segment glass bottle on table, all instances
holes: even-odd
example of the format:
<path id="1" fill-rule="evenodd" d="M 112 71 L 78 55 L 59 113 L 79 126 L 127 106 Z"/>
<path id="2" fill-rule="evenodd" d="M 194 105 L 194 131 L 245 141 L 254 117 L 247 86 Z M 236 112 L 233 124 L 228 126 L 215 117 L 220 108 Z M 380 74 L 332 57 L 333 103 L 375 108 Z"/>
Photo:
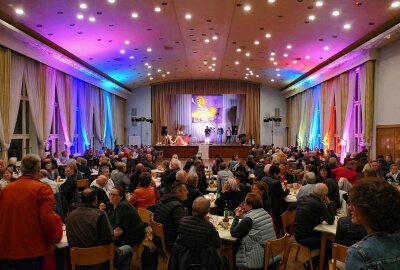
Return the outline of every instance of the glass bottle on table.
<path id="1" fill-rule="evenodd" d="M 225 200 L 225 205 L 223 215 L 224 215 L 223 222 L 229 222 L 229 212 L 227 200 Z"/>

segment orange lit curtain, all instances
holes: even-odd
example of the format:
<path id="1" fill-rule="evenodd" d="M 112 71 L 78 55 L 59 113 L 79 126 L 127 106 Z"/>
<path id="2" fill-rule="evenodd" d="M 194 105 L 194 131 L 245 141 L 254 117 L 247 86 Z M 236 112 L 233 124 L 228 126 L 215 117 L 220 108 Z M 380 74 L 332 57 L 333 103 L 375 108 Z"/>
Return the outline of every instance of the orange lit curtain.
<path id="1" fill-rule="evenodd" d="M 182 123 L 177 123 L 176 114 L 187 114 L 189 109 L 188 99 L 191 94 L 210 95 L 220 94 L 225 95 L 229 94 L 244 95 L 244 101 L 238 100 L 238 107 L 245 107 L 240 112 L 238 109 L 238 114 L 243 116 L 238 119 L 241 130 L 248 135 L 253 135 L 257 142 L 259 141 L 260 123 L 260 85 L 245 82 L 235 81 L 213 80 L 193 80 L 187 81 L 174 82 L 152 85 L 152 117 L 154 121 L 152 128 L 152 143 L 162 142 L 161 129 L 162 126 L 168 126 L 170 134 L 174 132 L 175 125 Z M 182 116 L 177 117 L 184 122 L 184 124 L 190 126 L 189 120 L 182 120 Z M 180 98 L 176 95 L 182 95 Z M 241 102 L 246 105 L 240 105 Z"/>

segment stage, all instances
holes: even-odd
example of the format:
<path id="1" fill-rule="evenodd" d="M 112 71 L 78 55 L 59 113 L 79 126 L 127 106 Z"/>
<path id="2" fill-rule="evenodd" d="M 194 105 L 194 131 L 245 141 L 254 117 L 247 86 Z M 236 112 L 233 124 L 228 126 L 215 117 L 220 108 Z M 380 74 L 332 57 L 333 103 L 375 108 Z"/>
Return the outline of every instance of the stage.
<path id="1" fill-rule="evenodd" d="M 249 151 L 252 147 L 251 145 L 229 144 L 209 144 L 208 147 L 208 152 L 209 150 L 208 157 L 213 159 L 217 154 L 224 158 L 231 158 L 234 154 L 238 154 L 240 158 L 247 158 Z M 163 158 L 171 158 L 173 154 L 177 154 L 180 159 L 184 159 L 189 158 L 195 155 L 199 152 L 199 147 L 204 149 L 205 144 L 190 144 L 185 146 L 175 145 L 153 145 L 154 149 L 159 151 L 163 151 Z M 202 158 L 207 160 L 205 152 L 200 149 L 202 152 Z"/>

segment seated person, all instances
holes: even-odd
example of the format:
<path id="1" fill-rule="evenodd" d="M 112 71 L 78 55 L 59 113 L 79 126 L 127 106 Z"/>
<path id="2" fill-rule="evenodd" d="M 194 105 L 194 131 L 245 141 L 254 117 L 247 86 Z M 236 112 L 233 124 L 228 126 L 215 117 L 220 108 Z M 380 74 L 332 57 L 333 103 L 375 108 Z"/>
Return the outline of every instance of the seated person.
<path id="1" fill-rule="evenodd" d="M 156 200 L 156 196 L 153 187 L 150 185 L 152 180 L 151 174 L 147 172 L 144 172 L 140 174 L 139 179 L 139 185 L 134 191 L 132 195 L 129 200 L 129 203 L 137 209 L 139 208 L 143 208 L 147 209 L 151 205 L 155 204 Z"/>
<path id="2" fill-rule="evenodd" d="M 400 263 L 400 250 L 399 246 L 400 240 L 400 236 L 399 232 L 400 226 L 400 213 L 398 210 L 400 207 L 400 192 L 394 187 L 381 179 L 375 178 L 368 178 L 360 180 L 354 185 L 349 194 L 350 210 L 352 217 L 352 223 L 362 225 L 368 233 L 368 235 L 348 249 L 346 260 L 346 269 L 399 269 Z"/>
<path id="3" fill-rule="evenodd" d="M 262 269 L 264 265 L 264 246 L 266 241 L 269 240 L 276 239 L 276 236 L 271 216 L 262 208 L 263 204 L 261 197 L 254 193 L 248 193 L 245 199 L 243 207 L 239 207 L 235 209 L 235 216 L 230 231 L 231 235 L 235 237 L 241 238 L 240 244 L 236 256 L 236 266 L 241 268 L 254 269 Z M 239 218 L 242 218 L 241 222 L 239 222 Z M 271 264 L 273 261 L 271 258 Z"/>
<path id="4" fill-rule="evenodd" d="M 271 206 L 271 201 L 268 192 L 268 187 L 266 183 L 262 181 L 256 181 L 253 185 L 251 191 L 252 192 L 257 194 L 262 198 L 263 204 L 263 209 L 269 213 L 271 216 L 272 211 Z"/>
<path id="5" fill-rule="evenodd" d="M 196 173 L 190 173 L 187 178 L 187 183 L 186 185 L 188 193 L 187 198 L 187 200 L 183 202 L 183 204 L 188 211 L 189 216 L 190 215 L 192 215 L 192 207 L 194 200 L 201 196 L 203 196 L 201 192 L 197 189 L 198 181 L 198 177 Z"/>
<path id="6" fill-rule="evenodd" d="M 229 211 L 233 211 L 242 203 L 244 198 L 243 199 L 242 193 L 241 193 L 235 180 L 233 179 L 228 179 L 223 186 L 221 196 L 216 199 L 215 204 L 217 207 L 217 214 L 222 216 L 224 212 L 225 207 L 226 203 Z"/>
<path id="7" fill-rule="evenodd" d="M 179 224 L 179 234 L 174 245 L 171 265 L 170 269 L 190 269 L 194 265 L 201 265 L 202 269 L 222 269 L 219 257 L 217 251 L 221 245 L 221 241 L 218 233 L 212 223 L 208 221 L 207 216 L 210 209 L 210 204 L 208 200 L 203 197 L 199 197 L 194 200 L 192 207 L 192 216 L 186 216 L 182 218 Z"/>
<path id="8" fill-rule="evenodd" d="M 316 175 L 312 172 L 308 172 L 304 174 L 303 180 L 308 184 L 301 186 L 296 196 L 297 200 L 298 200 L 303 196 L 304 196 L 308 195 L 312 193 L 316 184 Z"/>
<path id="9" fill-rule="evenodd" d="M 352 218 L 351 216 L 346 216 L 348 217 L 342 217 L 338 220 L 336 233 L 335 238 L 335 243 L 336 243 L 349 247 L 358 242 L 367 235 L 367 233 L 365 229 L 362 225 L 354 224 L 351 222 Z"/>
<path id="10" fill-rule="evenodd" d="M 111 191 L 109 197 L 109 202 L 107 205 L 101 204 L 99 209 L 105 210 L 109 219 L 116 239 L 114 242 L 117 247 L 128 245 L 132 247 L 142 241 L 144 237 L 145 233 L 145 228 L 144 224 L 141 220 L 137 212 L 133 206 L 129 204 L 125 197 L 125 189 L 121 186 L 115 186 Z"/>
<path id="11" fill-rule="evenodd" d="M 235 179 L 238 185 L 239 189 L 242 194 L 242 197 L 245 198 L 245 197 L 251 190 L 251 185 L 247 183 L 247 179 L 246 174 L 241 171 L 236 171 L 234 175 L 234 179 Z"/>

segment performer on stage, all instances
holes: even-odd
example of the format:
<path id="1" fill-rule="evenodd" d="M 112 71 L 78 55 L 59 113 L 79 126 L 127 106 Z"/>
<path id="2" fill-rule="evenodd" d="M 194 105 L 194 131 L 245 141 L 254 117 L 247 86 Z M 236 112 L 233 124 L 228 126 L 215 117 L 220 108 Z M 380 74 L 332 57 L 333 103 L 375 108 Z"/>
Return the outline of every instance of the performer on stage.
<path id="1" fill-rule="evenodd" d="M 230 144 L 231 142 L 231 135 L 232 133 L 230 127 L 228 127 L 226 131 L 226 139 L 225 143 L 227 143 L 228 139 Z"/>
<path id="2" fill-rule="evenodd" d="M 211 130 L 207 125 L 204 132 L 205 132 L 205 144 L 209 144 L 210 142 L 210 138 Z"/>
<path id="3" fill-rule="evenodd" d="M 217 130 L 217 141 L 218 143 L 222 143 L 222 136 L 224 132 L 223 128 L 220 126 L 219 126 Z"/>

